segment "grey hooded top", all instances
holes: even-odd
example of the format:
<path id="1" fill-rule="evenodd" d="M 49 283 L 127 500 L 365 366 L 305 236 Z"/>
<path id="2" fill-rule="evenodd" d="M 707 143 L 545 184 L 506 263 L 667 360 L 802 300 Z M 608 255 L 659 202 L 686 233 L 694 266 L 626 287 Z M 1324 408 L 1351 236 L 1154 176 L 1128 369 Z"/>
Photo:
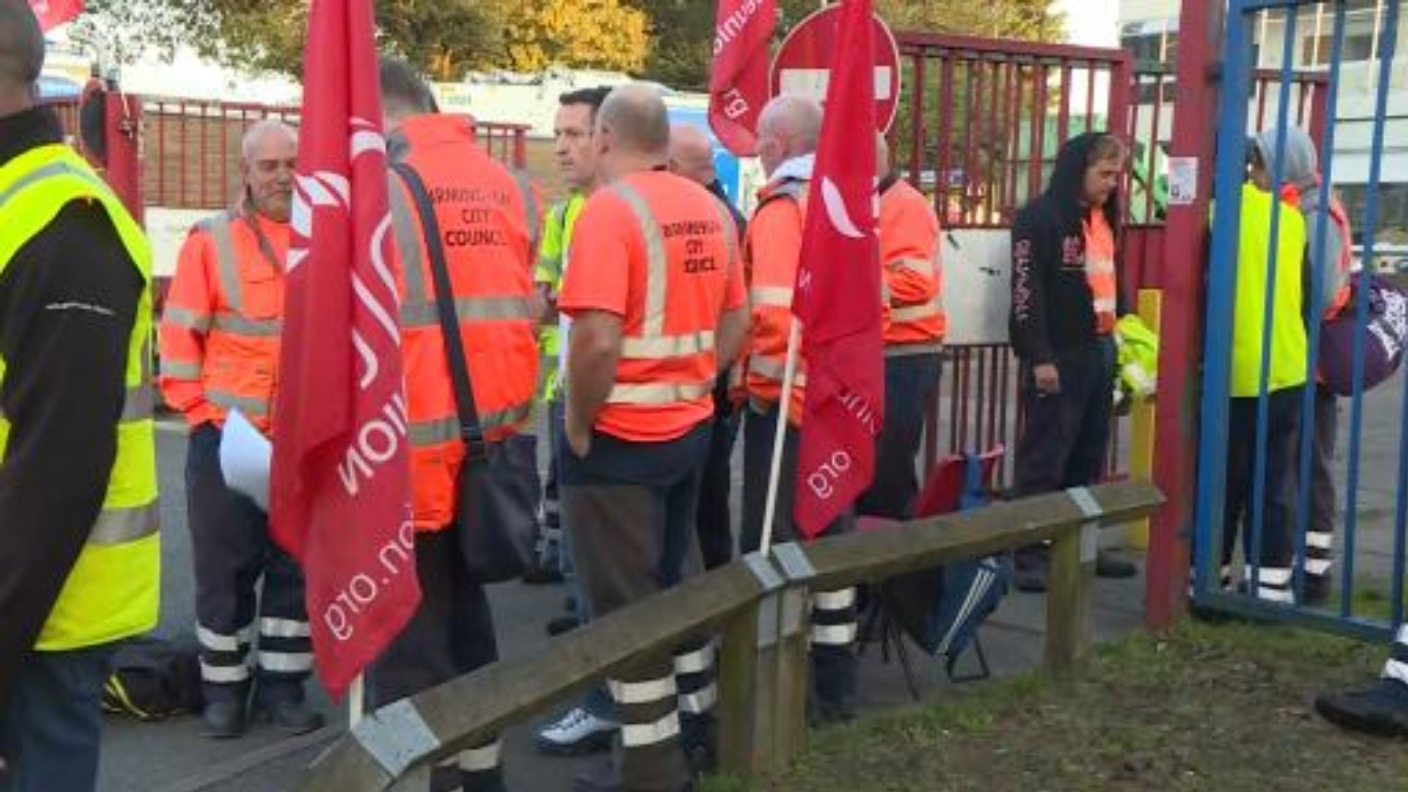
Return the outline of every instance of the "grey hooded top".
<path id="1" fill-rule="evenodd" d="M 1299 193 L 1299 206 L 1305 219 L 1308 244 L 1308 264 L 1320 270 L 1321 284 L 1319 305 L 1322 311 L 1331 304 L 1339 289 L 1348 282 L 1349 274 L 1338 269 L 1339 253 L 1348 241 L 1344 240 L 1338 226 L 1327 215 L 1324 225 L 1325 239 L 1316 245 L 1319 226 L 1320 195 L 1318 157 L 1317 147 L 1310 136 L 1300 127 L 1287 127 L 1284 148 L 1284 162 L 1281 173 L 1284 182 L 1295 185 Z M 1275 173 L 1277 169 L 1276 147 L 1277 129 L 1264 130 L 1253 139 L 1269 171 Z"/>

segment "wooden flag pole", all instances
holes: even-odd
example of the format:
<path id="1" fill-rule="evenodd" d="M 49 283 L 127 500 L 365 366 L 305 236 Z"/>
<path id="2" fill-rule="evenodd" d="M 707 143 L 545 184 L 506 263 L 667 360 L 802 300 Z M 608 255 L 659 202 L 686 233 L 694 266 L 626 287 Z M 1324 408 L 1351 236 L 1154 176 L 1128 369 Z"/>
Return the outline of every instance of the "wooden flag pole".
<path id="1" fill-rule="evenodd" d="M 771 547 L 780 471 L 783 456 L 798 350 L 801 321 L 794 316 L 791 325 L 788 342 L 781 395 L 778 406 L 777 423 L 773 453 L 771 463 L 767 496 L 759 551 L 765 555 Z"/>

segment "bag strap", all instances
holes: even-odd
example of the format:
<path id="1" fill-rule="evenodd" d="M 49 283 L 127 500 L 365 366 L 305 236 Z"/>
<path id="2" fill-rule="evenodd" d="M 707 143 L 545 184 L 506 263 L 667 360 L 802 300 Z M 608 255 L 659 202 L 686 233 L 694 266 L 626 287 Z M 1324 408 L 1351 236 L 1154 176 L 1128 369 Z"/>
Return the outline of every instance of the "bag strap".
<path id="1" fill-rule="evenodd" d="M 454 390 L 462 437 L 469 461 L 482 461 L 487 459 L 487 447 L 474 399 L 454 297 L 437 217 L 425 184 L 417 172 L 405 163 L 395 163 L 390 166 L 401 178 L 410 190 L 420 216 L 435 286 L 437 308 Z"/>

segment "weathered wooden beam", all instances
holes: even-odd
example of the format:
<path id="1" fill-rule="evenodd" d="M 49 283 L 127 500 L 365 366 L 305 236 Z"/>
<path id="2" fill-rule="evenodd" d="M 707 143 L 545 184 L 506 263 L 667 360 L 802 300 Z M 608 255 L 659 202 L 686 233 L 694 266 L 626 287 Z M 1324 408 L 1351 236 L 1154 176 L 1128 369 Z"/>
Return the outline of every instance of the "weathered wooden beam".
<path id="1" fill-rule="evenodd" d="M 1073 676 L 1091 643 L 1091 597 L 1098 540 L 1094 523 L 1069 528 L 1055 539 L 1051 551 L 1048 579 L 1045 660 L 1047 667 L 1058 679 L 1067 680 Z"/>
<path id="2" fill-rule="evenodd" d="M 720 770 L 743 778 L 753 778 L 767 774 L 772 759 L 776 688 L 775 679 L 781 611 L 780 589 L 784 580 L 761 555 L 755 553 L 745 559 L 767 592 L 750 607 L 727 622 L 723 628 L 719 670 L 720 699 L 718 709 Z"/>
<path id="3" fill-rule="evenodd" d="M 890 528 L 821 539 L 807 544 L 805 553 L 816 571 L 813 587 L 826 590 L 869 580 L 879 580 L 910 572 L 931 568 L 952 561 L 983 556 L 1053 539 L 1071 527 L 1092 520 L 1066 490 L 1011 502 L 1001 502 L 979 509 L 912 521 Z M 1164 502 L 1161 493 L 1148 481 L 1125 481 L 1086 489 L 1099 509 L 1098 524 L 1114 526 L 1149 515 Z"/>

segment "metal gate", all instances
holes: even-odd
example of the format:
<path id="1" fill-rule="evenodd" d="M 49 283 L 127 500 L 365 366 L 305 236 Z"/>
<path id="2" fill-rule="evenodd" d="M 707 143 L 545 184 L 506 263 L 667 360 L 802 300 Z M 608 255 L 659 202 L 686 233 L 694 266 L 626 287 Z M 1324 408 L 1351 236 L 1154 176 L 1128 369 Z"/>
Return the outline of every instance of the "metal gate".
<path id="1" fill-rule="evenodd" d="M 1408 516 L 1408 447 L 1402 432 L 1408 417 L 1408 390 L 1401 370 L 1370 391 L 1365 388 L 1366 358 L 1371 344 L 1398 345 L 1406 318 L 1396 298 L 1376 303 L 1371 317 L 1389 324 L 1368 331 L 1371 307 L 1366 280 L 1356 275 L 1355 297 L 1330 332 L 1320 318 L 1326 313 L 1325 268 L 1305 265 L 1304 256 L 1337 227 L 1327 208 L 1352 169 L 1367 166 L 1362 205 L 1348 218 L 1371 263 L 1378 235 L 1381 188 L 1392 174 L 1385 170 L 1385 140 L 1405 140 L 1401 103 L 1408 99 L 1403 70 L 1393 68 L 1401 2 L 1231 0 L 1226 21 L 1216 161 L 1211 265 L 1208 280 L 1194 552 L 1194 603 L 1203 608 L 1308 624 L 1361 637 L 1384 638 L 1390 626 L 1403 621 L 1405 521 Z M 1324 177 L 1316 185 L 1285 165 L 1298 110 L 1291 77 L 1299 65 L 1325 73 L 1323 126 L 1311 132 Z M 1317 392 L 1317 364 L 1329 331 L 1351 361 L 1350 393 L 1335 407 Z M 1249 185 L 1248 133 L 1263 126 L 1273 130 L 1265 140 L 1268 177 L 1260 188 Z M 1343 458 L 1326 466 L 1339 503 L 1313 480 L 1316 457 L 1338 446 Z M 1269 67 L 1281 74 L 1275 94 L 1255 96 L 1251 87 L 1258 68 Z M 1319 441 L 1313 428 L 1340 409 L 1349 420 Z M 1311 243 L 1297 255 L 1273 241 L 1299 233 Z M 1299 205 L 1311 197 L 1320 209 L 1304 214 Z"/>

